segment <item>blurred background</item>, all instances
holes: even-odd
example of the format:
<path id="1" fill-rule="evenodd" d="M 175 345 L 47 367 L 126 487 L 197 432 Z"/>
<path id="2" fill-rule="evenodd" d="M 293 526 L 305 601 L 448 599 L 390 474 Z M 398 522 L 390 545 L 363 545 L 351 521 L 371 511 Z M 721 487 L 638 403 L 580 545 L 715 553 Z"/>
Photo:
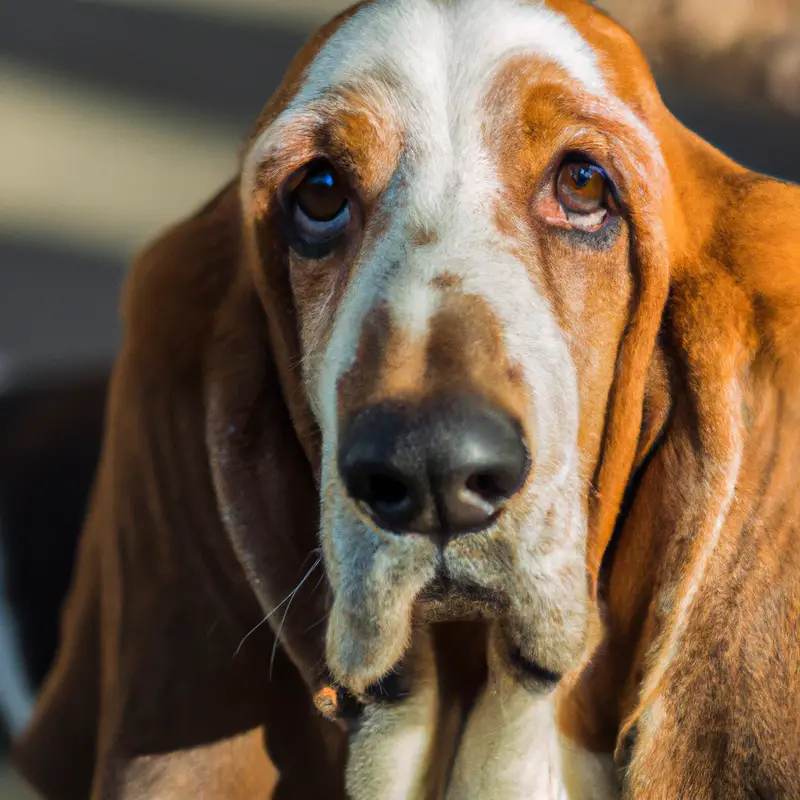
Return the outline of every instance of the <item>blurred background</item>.
<path id="1" fill-rule="evenodd" d="M 10 733 L 25 722 L 30 697 L 49 665 L 56 642 L 58 609 L 65 591 L 101 434 L 107 369 L 118 346 L 117 298 L 130 257 L 161 229 L 203 202 L 234 172 L 239 151 L 259 111 L 278 84 L 287 63 L 314 27 L 348 4 L 339 0 L 5 0 L 0 6 L 0 800 L 20 800 L 31 797 L 1 764 Z M 783 178 L 800 180 L 800 0 L 600 0 L 599 4 L 632 30 L 653 62 L 666 102 L 683 122 L 748 166 Z"/>

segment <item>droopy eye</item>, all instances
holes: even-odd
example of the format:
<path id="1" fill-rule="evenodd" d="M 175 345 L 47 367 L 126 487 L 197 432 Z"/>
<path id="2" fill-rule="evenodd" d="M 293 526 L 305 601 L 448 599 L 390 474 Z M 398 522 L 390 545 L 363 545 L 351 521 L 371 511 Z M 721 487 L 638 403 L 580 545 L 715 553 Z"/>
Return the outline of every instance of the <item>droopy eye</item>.
<path id="1" fill-rule="evenodd" d="M 600 226 L 605 220 L 609 211 L 616 208 L 611 188 L 611 184 L 604 170 L 590 162 L 580 161 L 568 161 L 562 165 L 556 180 L 556 192 L 558 200 L 572 225 L 585 229 L 592 229 Z"/>
<path id="2" fill-rule="evenodd" d="M 289 194 L 289 209 L 297 234 L 302 241 L 311 245 L 320 245 L 335 239 L 347 226 L 351 217 L 349 190 L 346 181 L 339 176 L 333 166 L 328 161 L 321 161 L 312 165 Z"/>

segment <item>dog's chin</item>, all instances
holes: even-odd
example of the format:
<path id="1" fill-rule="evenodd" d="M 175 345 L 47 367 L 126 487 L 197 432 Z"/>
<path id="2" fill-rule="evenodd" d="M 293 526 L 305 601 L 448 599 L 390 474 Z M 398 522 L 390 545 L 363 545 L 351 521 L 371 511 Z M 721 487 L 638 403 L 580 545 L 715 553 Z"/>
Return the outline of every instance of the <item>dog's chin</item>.
<path id="1" fill-rule="evenodd" d="M 507 668 L 518 673 L 536 692 L 549 688 L 581 660 L 586 641 L 588 601 L 582 550 L 568 548 L 540 561 L 534 545 L 526 548 L 533 556 L 522 569 L 519 565 L 520 537 L 505 532 L 456 538 L 443 548 L 422 537 L 400 537 L 363 552 L 358 560 L 352 556 L 370 540 L 353 526 L 342 526 L 326 555 L 346 553 L 350 561 L 349 570 L 340 569 L 344 559 L 339 559 L 332 576 L 333 600 L 327 631 L 326 656 L 333 679 L 352 693 L 363 694 L 403 662 L 411 646 L 413 632 L 437 623 L 482 619 L 503 632 Z"/>
<path id="2" fill-rule="evenodd" d="M 501 669 L 530 691 L 537 694 L 552 692 L 566 673 L 570 671 L 579 660 L 584 650 L 584 638 L 578 635 L 568 646 L 563 641 L 560 649 L 549 646 L 544 637 L 530 634 L 537 629 L 537 619 L 519 619 L 508 594 L 496 589 L 467 582 L 457 582 L 448 577 L 440 575 L 425 588 L 417 600 L 415 618 L 426 624 L 483 619 L 494 631 L 493 637 L 496 653 L 494 657 Z"/>
<path id="3" fill-rule="evenodd" d="M 559 642 L 549 641 L 548 636 L 536 636 L 537 621 L 531 619 L 529 625 L 517 616 L 508 596 L 495 590 L 471 584 L 460 584 L 439 577 L 428 583 L 409 606 L 407 613 L 386 618 L 374 629 L 374 621 L 333 613 L 328 632 L 328 666 L 336 682 L 355 695 L 366 696 L 390 676 L 403 675 L 414 631 L 432 625 L 456 621 L 483 620 L 495 631 L 495 659 L 499 668 L 533 694 L 549 693 L 555 689 L 563 677 L 577 666 L 585 650 L 585 630 L 573 637 L 558 636 Z M 385 687 L 379 691 L 382 695 L 387 693 Z"/>
<path id="4" fill-rule="evenodd" d="M 392 689 L 396 685 L 403 687 L 407 682 L 407 664 L 414 632 L 432 625 L 458 621 L 483 620 L 492 631 L 493 653 L 490 658 L 501 671 L 533 694 L 545 694 L 554 691 L 564 675 L 574 667 L 583 649 L 583 636 L 570 647 L 554 648 L 544 638 L 530 634 L 536 627 L 535 619 L 528 623 L 518 618 L 509 595 L 495 589 L 467 582 L 457 582 L 442 574 L 438 575 L 427 583 L 409 606 L 408 612 L 384 620 L 369 634 L 375 623 L 357 616 L 332 615 L 329 631 L 328 661 L 330 670 L 338 683 L 356 696 L 367 697 L 376 694 L 385 701 L 404 696 L 405 691 Z"/>
<path id="5" fill-rule="evenodd" d="M 434 580 L 425 586 L 415 603 L 414 618 L 420 622 L 429 624 L 480 619 L 496 619 L 509 612 L 510 604 L 509 598 L 505 593 L 492 588 L 469 582 L 456 581 L 441 570 Z"/>
<path id="6" fill-rule="evenodd" d="M 335 601 L 329 621 L 327 648 L 328 667 L 336 681 L 355 694 L 369 694 L 370 688 L 401 668 L 411 644 L 414 630 L 440 623 L 481 619 L 488 621 L 502 619 L 511 607 L 510 598 L 503 592 L 471 582 L 453 580 L 441 566 L 432 578 L 412 594 L 406 589 L 396 589 L 392 609 L 378 615 L 368 614 L 368 607 L 354 608 Z"/>

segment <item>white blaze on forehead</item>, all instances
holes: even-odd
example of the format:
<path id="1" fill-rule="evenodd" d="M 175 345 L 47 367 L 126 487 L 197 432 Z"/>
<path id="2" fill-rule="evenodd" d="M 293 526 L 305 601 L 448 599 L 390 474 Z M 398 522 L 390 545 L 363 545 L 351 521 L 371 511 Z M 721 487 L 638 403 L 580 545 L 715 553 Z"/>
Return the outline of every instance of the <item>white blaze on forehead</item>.
<path id="1" fill-rule="evenodd" d="M 250 193 L 258 164 L 280 150 L 287 130 L 312 129 L 324 119 L 327 96 L 337 87 L 354 91 L 375 112 L 377 126 L 391 124 L 399 129 L 404 146 L 398 173 L 382 204 L 390 215 L 389 230 L 362 251 L 347 293 L 336 315 L 331 341 L 309 369 L 311 401 L 322 427 L 328 473 L 336 444 L 337 382 L 354 361 L 363 320 L 379 301 L 386 301 L 394 322 L 414 337 L 423 337 L 439 300 L 429 281 L 443 271 L 460 276 L 465 291 L 483 297 L 494 309 L 504 329 L 509 356 L 522 365 L 535 392 L 535 405 L 545 407 L 557 401 L 547 393 L 576 398 L 575 371 L 547 300 L 533 286 L 524 264 L 508 254 L 494 223 L 494 204 L 501 188 L 495 156 L 486 147 L 487 97 L 499 70 L 512 58 L 528 54 L 560 66 L 585 93 L 607 98 L 606 86 L 594 52 L 565 17 L 540 3 L 517 0 L 377 0 L 359 10 L 335 31 L 309 66 L 300 90 L 273 124 L 259 137 L 245 162 L 243 192 Z M 412 246 L 408 232 L 417 226 L 436 233 L 437 245 L 421 248 Z M 536 423 L 539 446 L 558 433 L 545 418 Z M 570 432 L 577 427 L 577 408 L 567 414 Z"/>
<path id="2" fill-rule="evenodd" d="M 606 85 L 593 50 L 566 18 L 541 2 L 516 0 L 377 0 L 356 12 L 333 33 L 310 64 L 301 87 L 279 118 L 259 137 L 251 151 L 248 165 L 264 157 L 273 145 L 280 145 L 280 132 L 289 125 L 314 123 L 304 112 L 333 89 L 341 87 L 360 88 L 372 96 L 376 88 L 379 104 L 402 125 L 409 147 L 437 151 L 439 156 L 469 128 L 479 127 L 480 108 L 497 69 L 513 56 L 530 54 L 558 65 L 589 94 L 606 95 Z M 391 76 L 394 82 L 388 94 L 380 84 L 381 77 Z"/>
<path id="3" fill-rule="evenodd" d="M 382 240 L 361 257 L 353 283 L 338 315 L 314 400 L 327 433 L 336 428 L 335 384 L 352 363 L 363 319 L 379 299 L 386 300 L 394 320 L 412 335 L 423 335 L 438 304 L 429 280 L 442 271 L 460 274 L 468 291 L 499 301 L 498 314 L 502 322 L 508 314 L 538 316 L 530 304 L 547 305 L 519 283 L 526 281 L 522 264 L 498 255 L 500 242 L 494 229 L 492 203 L 500 188 L 497 167 L 485 144 L 486 96 L 499 69 L 516 55 L 532 55 L 558 65 L 588 93 L 605 97 L 606 86 L 593 51 L 564 16 L 539 3 L 514 0 L 464 0 L 444 3 L 433 0 L 378 0 L 360 10 L 334 33 L 310 66 L 300 91 L 254 150 L 268 149 L 284 127 L 308 121 L 307 111 L 336 87 L 347 87 L 370 99 L 368 103 L 400 129 L 405 146 L 401 161 L 402 178 L 392 188 L 390 201 L 383 203 L 392 215 L 391 227 Z M 414 249 L 408 241 L 408 230 L 417 225 L 435 232 L 441 242 L 435 248 Z M 529 333 L 509 324 L 508 337 L 522 339 Z M 523 344 L 524 351 L 536 350 L 536 336 Z M 550 335 L 539 325 L 539 335 Z"/>
<path id="4" fill-rule="evenodd" d="M 360 10 L 337 30 L 323 47 L 308 71 L 306 80 L 289 107 L 298 108 L 316 99 L 331 87 L 358 84 L 367 74 L 389 70 L 396 76 L 406 78 L 414 93 L 426 104 L 431 101 L 448 105 L 454 91 L 466 90 L 470 94 L 480 93 L 492 70 L 514 55 L 534 54 L 558 64 L 590 93 L 603 94 L 605 86 L 594 52 L 564 16 L 546 7 L 544 3 L 519 0 L 455 0 L 451 3 L 432 0 L 377 0 Z"/>

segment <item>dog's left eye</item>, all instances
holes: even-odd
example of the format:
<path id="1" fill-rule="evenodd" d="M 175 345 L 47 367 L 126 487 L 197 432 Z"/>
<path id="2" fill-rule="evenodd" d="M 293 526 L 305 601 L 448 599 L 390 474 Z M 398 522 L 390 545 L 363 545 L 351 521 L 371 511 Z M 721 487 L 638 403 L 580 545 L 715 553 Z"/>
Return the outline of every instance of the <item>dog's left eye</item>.
<path id="1" fill-rule="evenodd" d="M 347 226 L 351 218 L 349 192 L 347 184 L 337 173 L 333 166 L 327 162 L 321 162 L 310 169 L 291 192 L 290 199 L 291 215 L 298 235 L 306 244 L 319 245 L 329 242 L 337 237 Z"/>
<path id="2" fill-rule="evenodd" d="M 600 226 L 605 220 L 609 211 L 616 208 L 610 181 L 603 169 L 589 162 L 577 161 L 568 161 L 562 165 L 556 180 L 556 192 L 558 200 L 568 219 L 575 227 L 590 229 Z"/>

